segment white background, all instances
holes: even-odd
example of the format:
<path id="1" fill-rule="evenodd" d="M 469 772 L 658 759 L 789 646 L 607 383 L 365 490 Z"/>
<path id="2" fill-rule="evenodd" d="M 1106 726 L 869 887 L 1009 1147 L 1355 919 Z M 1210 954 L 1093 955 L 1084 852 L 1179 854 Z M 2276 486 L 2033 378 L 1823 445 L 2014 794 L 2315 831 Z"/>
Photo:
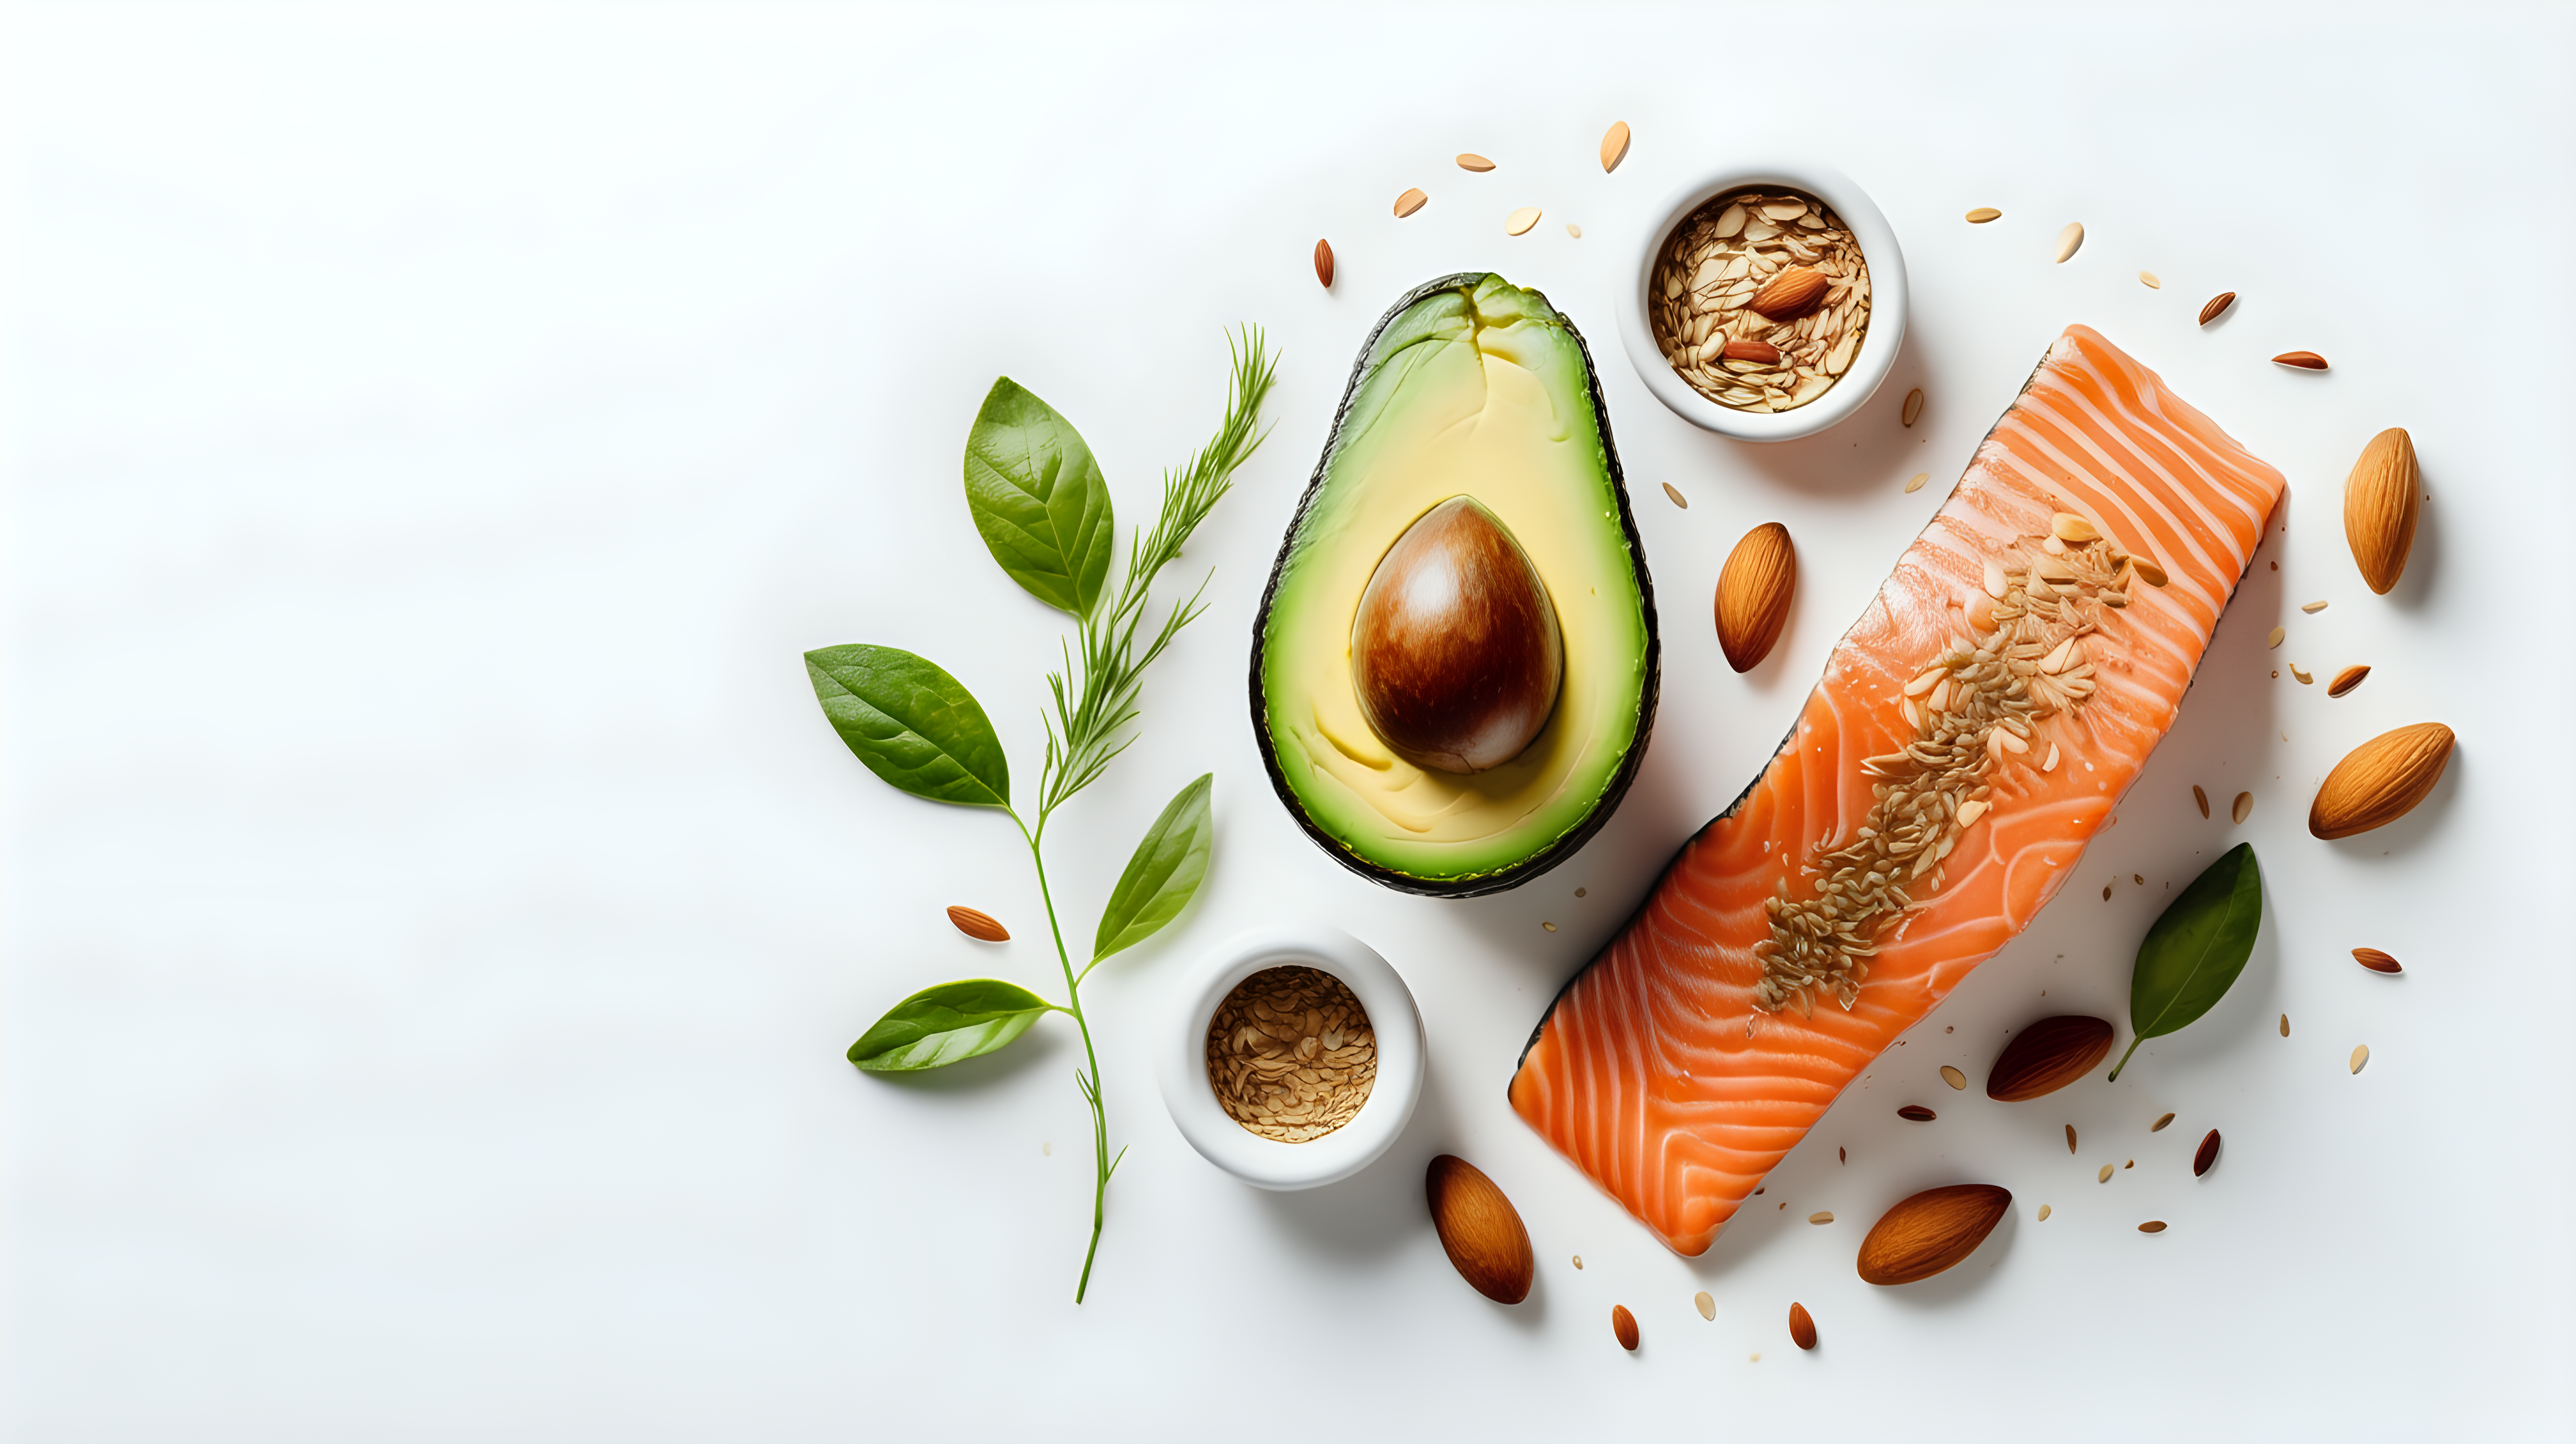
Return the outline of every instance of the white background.
<path id="1" fill-rule="evenodd" d="M 0 538 L 0 1420 L 15 1439 L 1211 1437 L 2563 1437 L 2576 1423 L 2570 1260 L 2567 417 L 2576 32 L 2568 9 L 2280 10 L 2208 8 L 1006 10 L 36 7 L 7 20 L 7 478 Z M 1637 900 L 1670 849 L 1759 769 L 1822 662 L 2048 342 L 2069 321 L 2095 324 L 2291 478 L 2291 497 L 2164 747 L 2068 891 L 1844 1099 L 1705 1258 L 1673 1257 L 1508 1112 L 1503 1086 L 1540 1006 Z M 1591 338 L 1657 586 L 1665 683 L 1651 751 L 1626 807 L 1581 856 L 1511 895 L 1460 905 L 1403 898 L 1339 870 L 1295 829 L 1261 776 L 1243 692 L 1251 608 L 1358 344 L 1393 296 L 1433 274 L 1486 266 L 1547 290 Z M 1058 891 L 1082 937 L 1135 836 L 1183 780 L 1212 769 L 1221 841 L 1201 902 L 1091 984 L 1122 1168 L 1090 1303 L 1070 1303 L 1089 1204 L 1071 1033 L 1053 1020 L 1008 1053 L 908 1083 L 858 1076 L 840 1050 L 903 993 L 980 972 L 1057 990 L 1025 857 L 1004 819 L 910 800 L 869 776 L 823 723 L 797 654 L 866 639 L 937 658 L 981 696 L 1031 787 L 1042 676 L 1065 628 L 990 564 L 964 512 L 959 456 L 980 395 L 1008 372 L 1084 430 L 1131 524 L 1220 414 L 1226 326 L 1263 324 L 1283 355 L 1271 437 L 1185 559 L 1212 605 L 1147 684 L 1142 742 L 1059 821 Z M 1757 450 L 1696 433 L 1650 400 L 1620 350 L 1607 299 L 1649 202 L 1704 168 L 1783 148 L 1841 165 L 1901 235 L 1916 297 L 1905 356 L 1869 408 L 1825 437 Z M 1278 919 L 1332 921 L 1375 943 L 1412 982 L 1433 1048 L 1422 1110 L 1381 1164 L 1312 1195 L 1260 1195 L 1202 1163 L 1164 1116 L 1148 1061 L 1166 981 L 1225 933 Z M 2240 837 L 2259 849 L 2270 903 L 2254 962 L 2221 1007 L 2105 1083 L 2010 1107 L 1940 1086 L 1942 1061 L 1982 1081 L 2004 1029 L 2060 1009 L 2121 1019 L 2134 943 L 2170 893 Z M 2431 718 L 2461 733 L 2447 780 L 2401 825 L 2330 846 L 2301 826 L 2317 778 L 2364 737 Z M 1419 1202 L 1436 1151 L 1476 1160 L 1518 1203 L 1541 1259 L 1527 1304 L 1490 1306 L 1448 1269 Z M 1961 1270 L 1902 1291 L 1856 1280 L 1858 1236 L 1895 1197 L 1960 1178 L 2012 1188 L 2012 1216 Z M 2341 538 L 2341 481 L 2366 438 L 2409 426 L 2432 498 L 2402 587 L 2372 597 Z M 1785 643 L 1748 678 L 1724 667 L 1708 607 L 1726 549 L 1770 518 L 1797 537 L 1801 586 Z M 944 922 L 950 901 L 994 911 L 1022 941 L 981 948 Z M 2268 673 L 2375 666 L 2346 700 Z M 1637 137 L 1616 175 L 1594 153 L 1614 118 Z M 1814 1311 L 1823 1348 L 1788 1345 L 1789 1301 Z M 1614 1301 L 1643 1322 L 1635 1357 L 1610 1340 Z M 1342 258 L 1329 295 L 1308 268 L 1319 234 Z M 2356 944 L 2406 961 L 2393 981 L 2352 965 Z M 2210 1126 L 2227 1148 L 2206 1180 L 2187 1161 Z M 2325 376 L 2270 365 L 2291 347 L 2331 357 Z M 2067 219 L 2091 236 L 2072 263 L 2049 263 Z"/>

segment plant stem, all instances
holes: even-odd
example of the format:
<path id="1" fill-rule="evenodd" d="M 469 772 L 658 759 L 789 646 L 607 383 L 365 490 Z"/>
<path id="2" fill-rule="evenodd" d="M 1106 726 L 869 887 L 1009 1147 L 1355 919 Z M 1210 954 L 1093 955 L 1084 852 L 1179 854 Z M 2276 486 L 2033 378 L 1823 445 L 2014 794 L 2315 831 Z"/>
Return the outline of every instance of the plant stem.
<path id="1" fill-rule="evenodd" d="M 2143 1039 L 2143 1035 L 2135 1037 L 2129 1047 L 2123 1054 L 2112 1070 L 2107 1081 L 2115 1081 Z"/>
<path id="2" fill-rule="evenodd" d="M 1092 1113 L 1095 1168 L 1095 1188 L 1092 1227 L 1075 1298 L 1077 1305 L 1083 1302 L 1105 1220 L 1105 1193 L 1114 1164 L 1107 1153 L 1105 1111 L 1101 1090 L 1101 1072 L 1078 992 L 1080 979 L 1072 969 L 1044 869 L 1041 840 L 1048 813 L 1042 807 L 1037 831 L 1033 834 L 1014 812 L 1010 813 L 1029 846 L 1051 932 L 1068 988 L 1066 1012 L 1073 1018 L 1081 1034 L 1089 1076 L 1077 1070 L 1077 1085 Z"/>

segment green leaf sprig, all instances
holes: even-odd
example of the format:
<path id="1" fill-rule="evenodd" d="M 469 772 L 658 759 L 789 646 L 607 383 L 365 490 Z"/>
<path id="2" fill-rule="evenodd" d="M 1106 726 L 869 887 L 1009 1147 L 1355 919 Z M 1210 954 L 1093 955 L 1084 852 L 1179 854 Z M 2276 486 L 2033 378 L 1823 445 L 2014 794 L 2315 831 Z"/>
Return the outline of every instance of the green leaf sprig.
<path id="1" fill-rule="evenodd" d="M 997 564 L 1034 597 L 1080 620 L 1079 649 L 1065 647 L 1065 666 L 1046 677 L 1052 701 L 1034 823 L 1013 808 L 1006 756 L 983 708 L 953 675 L 912 652 L 864 643 L 807 652 L 809 678 L 828 721 L 863 765 L 897 789 L 934 801 L 999 809 L 1011 817 L 1031 855 L 1068 995 L 1062 1006 L 1009 982 L 981 979 L 942 984 L 906 997 L 849 1047 L 847 1059 L 865 1072 L 894 1073 L 940 1067 L 1005 1048 L 1052 1011 L 1072 1018 L 1082 1037 L 1085 1064 L 1074 1077 L 1091 1115 L 1095 1168 L 1092 1226 L 1074 1301 L 1085 1297 L 1104 1221 L 1106 1188 L 1124 1152 L 1110 1154 L 1100 1067 L 1079 994 L 1080 983 L 1106 958 L 1150 938 L 1184 911 L 1207 874 L 1213 842 L 1212 774 L 1188 782 L 1148 828 L 1101 913 L 1089 962 L 1076 972 L 1045 872 L 1043 842 L 1051 818 L 1133 741 L 1144 672 L 1201 611 L 1206 578 L 1149 633 L 1143 630 L 1154 580 L 1177 556 L 1263 438 L 1257 419 L 1276 372 L 1259 329 L 1247 327 L 1234 351 L 1229 401 L 1221 429 L 1183 468 L 1165 474 L 1161 509 L 1151 531 L 1130 537 L 1125 572 L 1109 591 L 1115 509 L 1095 458 L 1075 427 L 1043 401 L 1006 377 L 996 381 L 970 430 L 963 471 L 970 515 Z"/>
<path id="2" fill-rule="evenodd" d="M 2242 973 L 2258 935 L 2262 909 L 2261 875 L 2251 845 L 2241 843 L 2216 860 L 2167 907 L 2142 941 L 2133 970 L 2131 1019 L 2135 1037 L 2109 1076 L 2114 1082 L 2142 1041 L 2178 1031 L 2208 1013 Z"/>

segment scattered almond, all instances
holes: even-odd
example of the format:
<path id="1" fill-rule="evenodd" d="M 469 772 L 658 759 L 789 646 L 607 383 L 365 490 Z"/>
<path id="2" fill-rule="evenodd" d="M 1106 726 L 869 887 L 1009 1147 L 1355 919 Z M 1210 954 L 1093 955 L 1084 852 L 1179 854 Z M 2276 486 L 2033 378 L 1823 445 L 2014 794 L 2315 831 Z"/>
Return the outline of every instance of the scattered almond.
<path id="1" fill-rule="evenodd" d="M 2097 1183 L 2107 1183 L 2115 1171 L 2113 1165 L 2106 1163 L 2101 1167 L 2097 1176 Z"/>
<path id="2" fill-rule="evenodd" d="M 1684 509 L 1688 509 L 1688 502 L 1684 495 L 1670 483 L 1661 484 L 1669 499 L 1678 507 Z"/>
<path id="3" fill-rule="evenodd" d="M 2055 538 L 2072 546 L 2089 543 L 2100 538 L 2101 533 L 2087 518 L 2071 513 L 2059 512 L 2052 516 L 2051 531 Z"/>
<path id="4" fill-rule="evenodd" d="M 1715 622 L 1721 646 L 1732 668 L 1740 673 L 1753 669 L 1768 655 L 1783 630 L 1795 589 L 1796 559 L 1789 533 L 1783 524 L 1773 522 L 1754 528 L 1739 541 L 1722 568 L 1715 596 Z"/>
<path id="5" fill-rule="evenodd" d="M 2151 1133 L 2161 1131 L 2175 1120 L 2176 1114 L 2171 1111 L 2163 1114 L 2151 1124 Z"/>
<path id="6" fill-rule="evenodd" d="M 2391 955 L 2375 948 L 2357 948 L 2352 950 L 2352 955 L 2359 964 L 2373 971 L 2385 974 L 2402 973 L 2402 965 Z"/>
<path id="7" fill-rule="evenodd" d="M 1807 1221 L 1812 1225 L 1831 1224 L 1834 1220 L 1834 1215 L 1829 1211 L 1820 1211 L 1810 1215 Z"/>
<path id="8" fill-rule="evenodd" d="M 2199 785 L 2195 784 L 2192 790 L 2198 809 L 2204 820 L 2211 816 L 2209 803 L 2206 793 Z"/>
<path id="9" fill-rule="evenodd" d="M 1614 172 L 1627 153 L 1631 142 L 1631 132 L 1627 122 L 1619 121 L 1612 124 L 1604 134 L 1599 149 L 1599 157 L 1605 173 Z"/>
<path id="10" fill-rule="evenodd" d="M 2361 1072 L 2369 1059 L 2370 1052 L 2369 1047 L 2365 1044 L 2356 1046 L 2351 1056 L 2350 1071 L 2356 1075 Z"/>
<path id="11" fill-rule="evenodd" d="M 1919 387 L 1910 390 L 1902 405 L 1900 417 L 1901 425 L 1909 428 L 1914 425 L 1924 407 L 1924 393 Z"/>
<path id="12" fill-rule="evenodd" d="M 951 906 L 946 909 L 949 919 L 958 930 L 971 938 L 992 943 L 1008 942 L 1010 936 L 1002 924 L 989 915 L 976 909 L 960 906 Z"/>
<path id="13" fill-rule="evenodd" d="M 2301 610 L 2305 613 L 2312 615 L 2326 609 L 2331 604 L 2323 599 L 2301 605 Z"/>
<path id="14" fill-rule="evenodd" d="M 2291 663 L 2289 669 L 2296 680 L 2303 685 L 2313 684 L 2314 680 L 2313 674 L 2302 669 L 2295 663 Z"/>
<path id="15" fill-rule="evenodd" d="M 1878 1285 L 1900 1285 L 1931 1277 L 1959 1263 L 1972 1253 L 2002 1218 L 2012 1199 L 2004 1188 L 1981 1184 L 1960 1184 L 1930 1189 L 1914 1194 L 1891 1207 L 1871 1229 L 1858 1250 L 1857 1271 L 1863 1280 Z"/>
<path id="16" fill-rule="evenodd" d="M 2279 1035 L 2285 1038 L 2289 1036 L 2291 1031 L 2289 1021 L 2285 1013 L 2280 1015 L 2279 1026 Z"/>
<path id="17" fill-rule="evenodd" d="M 1924 1122 L 1936 1120 L 1937 1114 L 1929 1108 L 1919 1105 L 1904 1105 L 1897 1110 L 1898 1116 L 1909 1121 Z"/>
<path id="18" fill-rule="evenodd" d="M 1456 162 L 1461 169 L 1476 173 L 1489 172 L 1495 168 L 1494 162 L 1484 156 L 1473 153 L 1461 153 L 1456 158 Z"/>
<path id="19" fill-rule="evenodd" d="M 1965 1075 L 1955 1067 L 1945 1064 L 1940 1067 L 1939 1071 L 1945 1083 L 1955 1090 L 1964 1090 L 1967 1085 Z"/>
<path id="20" fill-rule="evenodd" d="M 2348 477 L 2343 509 L 2348 544 L 2368 585 L 2378 594 L 2386 594 L 2398 583 L 2407 562 L 2417 524 L 2422 488 L 2418 463 L 2408 431 L 2393 427 L 2378 434 L 2366 445 Z"/>
<path id="21" fill-rule="evenodd" d="M 1812 1350 L 1817 1346 L 1818 1336 L 1812 1317 L 1801 1303 L 1793 1302 L 1790 1307 L 1788 1319 L 1790 1333 L 1794 1343 L 1802 1350 Z"/>
<path id="22" fill-rule="evenodd" d="M 2065 1133 L 2068 1149 L 2071 1155 L 2077 1152 L 2077 1131 L 2071 1123 L 2064 1126 Z"/>
<path id="23" fill-rule="evenodd" d="M 2053 1210 L 2049 1204 L 2041 1204 L 2038 1209 L 2036 1215 L 2037 1221 L 2046 1221 L 2051 1215 Z"/>
<path id="24" fill-rule="evenodd" d="M 2450 728 L 2438 723 L 2422 723 L 2389 731 L 2353 750 L 2329 772 L 2312 805 L 2308 826 L 2315 837 L 2331 840 L 2350 836 L 2394 822 L 2418 805 L 2439 781 L 2456 740 Z"/>
<path id="25" fill-rule="evenodd" d="M 2249 790 L 2238 794 L 2232 803 L 2231 814 L 2234 823 L 2241 825 L 2247 820 L 2253 805 L 2253 797 Z"/>
<path id="26" fill-rule="evenodd" d="M 1443 1154 L 1432 1159 L 1425 1178 L 1429 1212 L 1445 1252 L 1461 1276 L 1482 1295 L 1501 1304 L 1516 1304 L 1527 1298 L 1534 1276 L 1534 1259 L 1526 1227 L 1506 1196 L 1485 1174 L 1459 1157 Z"/>
<path id="27" fill-rule="evenodd" d="M 1775 322 L 1795 321 L 1814 310 L 1824 297 L 1831 283 L 1830 278 L 1820 271 L 1803 265 L 1790 265 L 1776 274 L 1758 290 L 1747 304 L 1749 309 Z"/>
<path id="28" fill-rule="evenodd" d="M 1565 228 L 1570 238 L 1580 239 L 1583 234 L 1578 224 L 1568 222 Z"/>
<path id="29" fill-rule="evenodd" d="M 1410 188 L 1399 195 L 1394 204 L 1393 213 L 1398 218 L 1406 218 L 1420 210 L 1427 201 L 1427 194 L 1418 188 Z"/>
<path id="30" fill-rule="evenodd" d="M 2268 633 L 2267 648 L 2277 649 L 2286 638 L 2286 628 L 2277 625 Z"/>
<path id="31" fill-rule="evenodd" d="M 2272 358 L 2276 363 L 2296 368 L 2318 371 L 2329 370 L 2327 361 L 2316 353 L 2308 351 L 2294 351 L 2280 354 Z"/>
<path id="32" fill-rule="evenodd" d="M 2161 282 L 2153 273 L 2143 270 L 2137 274 L 2141 283 L 2151 289 L 2161 289 Z"/>
<path id="33" fill-rule="evenodd" d="M 1765 365 L 1778 365 L 1781 355 L 1778 348 L 1770 343 L 1754 339 L 1729 339 L 1724 342 L 1721 352 L 1723 359 L 1754 361 Z"/>
<path id="34" fill-rule="evenodd" d="M 2085 237 L 2084 228 L 2080 222 L 2069 222 L 2061 231 L 2057 239 L 2055 261 L 2061 264 L 2068 260 L 2080 249 Z"/>
<path id="35" fill-rule="evenodd" d="M 2195 1177 L 2204 1176 L 2216 1161 L 2221 1145 L 2221 1136 L 2218 1130 L 2212 1128 L 2195 1151 L 2192 1168 Z"/>
<path id="36" fill-rule="evenodd" d="M 2165 588 L 2169 582 L 2169 576 L 2161 566 L 2150 558 L 2132 555 L 2128 563 L 2138 578 L 2157 588 Z"/>
<path id="37" fill-rule="evenodd" d="M 2230 307 L 2236 298 L 2236 292 L 2221 292 L 2205 304 L 2198 317 L 2198 324 L 2205 326 L 2222 314 Z"/>
<path id="38" fill-rule="evenodd" d="M 2138 1226 L 2140 1232 L 2150 1234 L 2160 1233 L 2166 1230 L 2167 1224 L 2160 1220 L 2144 1222 Z"/>
<path id="39" fill-rule="evenodd" d="M 1639 1329 L 1634 1316 L 1624 1305 L 1614 1305 L 1611 1318 L 1614 1335 L 1623 1349 L 1633 1352 L 1639 1347 L 1640 1339 Z"/>
<path id="40" fill-rule="evenodd" d="M 2115 1034 L 2113 1024 L 2093 1016 L 2059 1015 L 2042 1019 L 2021 1030 L 2006 1045 L 1990 1072 L 1986 1092 L 1992 1100 L 2011 1102 L 2024 1101 L 2052 1093 L 2085 1076 L 2108 1052 Z M 2070 1152 L 2074 1146 L 2072 1125 L 2068 1129 Z"/>
<path id="41" fill-rule="evenodd" d="M 1320 238 L 1316 243 L 1313 255 L 1314 268 L 1320 284 L 1328 290 L 1332 286 L 1335 273 L 1335 258 L 1328 241 Z"/>
<path id="42" fill-rule="evenodd" d="M 2366 677 L 2372 669 L 2367 665 L 2353 665 L 2343 669 L 2328 683 L 2327 696 L 2334 698 L 2340 698 L 2355 689 Z"/>
<path id="43" fill-rule="evenodd" d="M 1929 472 L 1918 472 L 1907 481 L 1904 487 L 1905 493 L 1911 494 L 1921 489 L 1929 480 Z"/>
<path id="44" fill-rule="evenodd" d="M 1966 212 L 1964 219 L 1971 224 L 1984 224 L 2000 218 L 2002 214 L 2001 210 L 1991 207 L 1977 207 Z"/>
<path id="45" fill-rule="evenodd" d="M 1712 1295 L 1705 1290 L 1694 1293 L 1693 1304 L 1704 1320 L 1714 1321 L 1715 1311 L 1715 1303 Z"/>
<path id="46" fill-rule="evenodd" d="M 1540 207 L 1526 206 L 1513 211 L 1506 219 L 1505 227 L 1507 235 L 1520 236 L 1533 228 L 1542 215 Z"/>

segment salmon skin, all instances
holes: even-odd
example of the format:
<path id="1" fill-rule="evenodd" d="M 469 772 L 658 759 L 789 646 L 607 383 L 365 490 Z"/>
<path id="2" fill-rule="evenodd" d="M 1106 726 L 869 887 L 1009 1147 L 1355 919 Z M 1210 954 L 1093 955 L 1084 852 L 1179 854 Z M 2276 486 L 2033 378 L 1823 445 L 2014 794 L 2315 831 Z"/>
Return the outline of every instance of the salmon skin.
<path id="1" fill-rule="evenodd" d="M 1561 992 L 1534 1032 L 1508 1092 L 1513 1109 L 1676 1252 L 1696 1256 L 1861 1070 L 2024 927 L 2065 881 L 2170 726 L 2220 615 L 2260 542 L 2284 480 L 2095 331 L 2074 325 L 2059 337 L 1859 622 L 1840 640 L 1791 734 L 1744 796 L 1686 843 L 1637 913 Z"/>

